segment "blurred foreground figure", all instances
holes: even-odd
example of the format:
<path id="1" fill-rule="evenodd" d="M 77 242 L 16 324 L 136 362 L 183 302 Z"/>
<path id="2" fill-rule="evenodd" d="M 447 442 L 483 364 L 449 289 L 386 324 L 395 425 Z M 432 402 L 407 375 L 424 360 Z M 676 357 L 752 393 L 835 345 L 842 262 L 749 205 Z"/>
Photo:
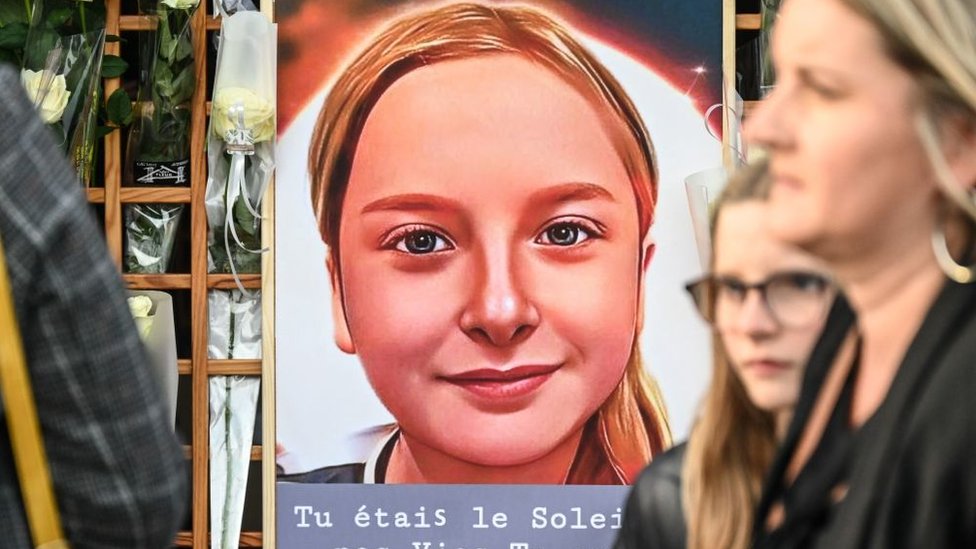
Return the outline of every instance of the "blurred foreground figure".
<path id="1" fill-rule="evenodd" d="M 9 66 L 0 66 L 0 227 L 15 307 L 61 519 L 71 547 L 157 548 L 171 546 L 183 514 L 186 482 L 182 453 L 128 309 L 120 277 L 107 252 L 80 185 L 22 90 L 18 73 Z M 0 425 L 0 546 L 16 549 L 34 547 L 30 541 L 5 420 Z"/>
<path id="2" fill-rule="evenodd" d="M 774 30 L 772 49 L 777 85 L 746 123 L 747 140 L 767 148 L 772 182 L 766 214 L 771 233 L 827 262 L 849 300 L 852 310 L 830 316 L 819 346 L 813 351 L 793 422 L 767 479 L 755 526 L 757 547 L 904 548 L 976 547 L 976 301 L 976 246 L 976 3 L 972 0 L 785 0 Z"/>

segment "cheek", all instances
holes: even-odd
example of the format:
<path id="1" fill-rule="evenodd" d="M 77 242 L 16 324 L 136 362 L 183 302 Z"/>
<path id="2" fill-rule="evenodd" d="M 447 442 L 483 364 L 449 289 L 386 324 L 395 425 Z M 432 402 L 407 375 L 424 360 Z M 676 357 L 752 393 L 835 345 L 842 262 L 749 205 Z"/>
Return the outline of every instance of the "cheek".
<path id="1" fill-rule="evenodd" d="M 737 334 L 734 332 L 726 332 L 721 335 L 722 345 L 728 358 L 737 374 L 741 373 L 738 365 L 750 358 L 750 353 L 754 345 L 750 339 L 746 336 Z"/>
<path id="2" fill-rule="evenodd" d="M 343 270 L 346 313 L 353 342 L 371 380 L 381 383 L 393 377 L 401 378 L 423 375 L 415 368 L 404 368 L 405 365 L 425 363 L 452 330 L 457 330 L 457 304 L 464 289 L 460 283 L 462 278 L 451 269 L 421 275 L 401 272 L 377 261 L 365 260 Z M 390 375 L 378 376 L 378 369 L 387 370 Z"/>
<path id="3" fill-rule="evenodd" d="M 602 260 L 571 266 L 541 266 L 537 269 L 539 293 L 537 301 L 544 324 L 580 355 L 584 364 L 593 365 L 587 374 L 594 382 L 615 384 L 619 379 L 627 362 L 633 343 L 637 323 L 639 258 L 631 250 L 603 256 Z"/>

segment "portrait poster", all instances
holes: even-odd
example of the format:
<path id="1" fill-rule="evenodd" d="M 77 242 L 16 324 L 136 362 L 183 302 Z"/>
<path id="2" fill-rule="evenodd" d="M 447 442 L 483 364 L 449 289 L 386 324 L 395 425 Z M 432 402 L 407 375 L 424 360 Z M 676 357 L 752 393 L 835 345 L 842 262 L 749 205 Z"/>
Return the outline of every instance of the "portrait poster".
<path id="1" fill-rule="evenodd" d="M 606 548 L 614 540 L 628 486 L 653 457 L 687 436 L 710 371 L 710 336 L 683 287 L 701 272 L 684 178 L 722 163 L 720 116 L 706 117 L 709 107 L 721 102 L 722 3 L 703 0 L 524 0 L 513 2 L 486 0 L 277 0 L 279 129 L 275 211 L 275 329 L 276 539 L 279 547 L 446 549 L 563 547 Z"/>

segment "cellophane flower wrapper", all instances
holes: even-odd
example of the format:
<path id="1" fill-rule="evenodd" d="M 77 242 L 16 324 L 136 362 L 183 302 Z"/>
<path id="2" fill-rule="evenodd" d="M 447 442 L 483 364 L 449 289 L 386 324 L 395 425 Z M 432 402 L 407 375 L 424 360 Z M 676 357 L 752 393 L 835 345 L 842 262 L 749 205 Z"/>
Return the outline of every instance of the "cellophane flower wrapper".
<path id="1" fill-rule="evenodd" d="M 125 245 L 125 269 L 127 273 L 142 274 L 161 274 L 167 272 L 171 258 L 178 226 L 184 210 L 183 204 L 140 204 L 127 206 L 124 211 Z"/>
<path id="2" fill-rule="evenodd" d="M 781 0 L 761 0 L 759 42 L 760 68 L 760 92 L 763 97 L 770 92 L 775 84 L 775 73 L 772 64 L 770 42 L 772 30 L 775 20 L 781 4 Z"/>
<path id="3" fill-rule="evenodd" d="M 131 298 L 143 296 L 151 301 L 151 308 L 148 317 L 134 316 L 149 358 L 151 368 L 161 390 L 164 400 L 168 406 L 170 425 L 175 427 L 178 385 L 178 364 L 172 296 L 166 292 L 150 290 L 130 290 L 127 295 Z M 142 320 L 147 318 L 149 322 Z"/>
<path id="4" fill-rule="evenodd" d="M 275 168 L 275 109 L 276 33 L 274 25 L 259 12 L 241 11 L 223 20 L 219 46 L 210 127 L 208 133 L 208 154 L 209 172 L 205 200 L 209 227 L 208 240 L 208 259 L 210 272 L 238 274 L 260 272 L 261 258 L 261 226 L 260 205 Z M 246 292 L 238 281 L 240 291 Z"/>
<path id="5" fill-rule="evenodd" d="M 190 186 L 190 129 L 192 114 L 191 102 L 196 85 L 194 50 L 190 22 L 198 4 L 190 4 L 185 8 L 172 8 L 169 2 L 155 0 L 140 2 L 140 14 L 155 17 L 157 23 L 155 32 L 143 32 L 139 34 L 140 72 L 140 84 L 133 122 L 128 138 L 124 184 L 131 186 Z"/>
<path id="6" fill-rule="evenodd" d="M 71 0 L 35 0 L 24 52 L 24 65 L 22 69 L 22 81 L 32 85 L 26 86 L 29 95 L 74 168 L 78 177 L 86 187 L 90 185 L 94 169 L 97 118 L 97 107 L 99 103 L 101 71 L 105 37 L 104 7 L 100 3 Z M 69 33 L 60 35 L 57 29 Z"/>
<path id="7" fill-rule="evenodd" d="M 210 449 L 211 549 L 238 548 L 250 459 L 250 452 L 260 388 L 260 378 L 239 376 L 214 376 L 209 379 L 210 393 Z M 262 319 L 260 291 L 244 293 L 238 290 L 211 290 L 208 295 L 210 322 L 208 356 L 213 359 L 260 359 L 262 355 L 261 323 Z"/>
<path id="8" fill-rule="evenodd" d="M 252 1 L 253 0 L 214 0 L 212 13 L 216 15 L 218 14 L 223 17 L 228 17 L 240 11 L 257 11 L 258 9 Z"/>
<path id="9" fill-rule="evenodd" d="M 157 23 L 155 32 L 144 32 L 139 34 L 140 74 L 140 84 L 133 122 L 128 138 L 123 180 L 125 186 L 190 186 L 190 143 L 191 103 L 196 83 L 191 20 L 200 0 L 146 0 L 140 3 L 140 14 L 155 17 Z M 158 241 L 170 244 L 165 250 L 165 256 L 148 271 L 138 262 L 129 262 L 130 272 L 167 273 L 171 247 L 184 207 L 179 205 L 126 204 L 125 219 L 153 219 L 165 215 L 173 222 L 142 225 L 141 239 L 129 239 L 130 244 Z M 127 256 L 138 257 L 143 250 L 129 246 Z"/>

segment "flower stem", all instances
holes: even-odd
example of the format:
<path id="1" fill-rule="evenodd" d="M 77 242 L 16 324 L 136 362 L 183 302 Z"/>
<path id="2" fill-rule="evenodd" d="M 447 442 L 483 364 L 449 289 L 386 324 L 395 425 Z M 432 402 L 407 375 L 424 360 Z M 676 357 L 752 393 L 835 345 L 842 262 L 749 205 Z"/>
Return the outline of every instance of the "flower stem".
<path id="1" fill-rule="evenodd" d="M 87 28 L 85 12 L 84 3 L 82 2 L 78 2 L 78 6 L 80 17 L 80 22 L 82 30 L 82 34 L 87 34 Z"/>
<path id="2" fill-rule="evenodd" d="M 30 23 L 32 18 L 32 15 L 31 4 L 30 0 L 24 0 L 25 10 L 28 23 Z"/>

